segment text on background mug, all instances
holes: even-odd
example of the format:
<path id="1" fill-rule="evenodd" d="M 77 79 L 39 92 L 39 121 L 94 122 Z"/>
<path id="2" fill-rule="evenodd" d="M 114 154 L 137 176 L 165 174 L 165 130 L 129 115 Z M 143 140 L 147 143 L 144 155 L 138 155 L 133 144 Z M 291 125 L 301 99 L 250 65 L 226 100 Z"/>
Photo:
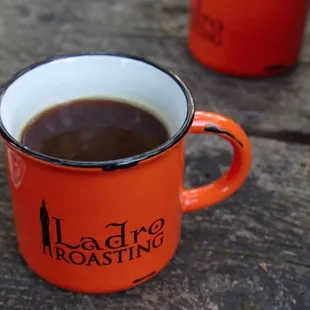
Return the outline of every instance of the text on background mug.
<path id="1" fill-rule="evenodd" d="M 303 40 L 309 0 L 273 0 L 265 1 L 231 0 L 191 0 L 190 26 L 189 37 L 189 47 L 193 55 L 203 64 L 220 72 L 240 76 L 258 77 L 274 75 L 287 70 L 296 64 L 301 50 Z"/>
<path id="2" fill-rule="evenodd" d="M 182 213 L 198 210 L 220 202 L 233 194 L 243 183 L 250 169 L 251 153 L 249 141 L 243 130 L 233 121 L 221 115 L 202 111 L 194 112 L 193 99 L 188 89 L 179 78 L 159 66 L 139 58 L 125 55 L 92 52 L 80 54 L 60 56 L 40 62 L 17 74 L 3 87 L 0 108 L 0 126 L 3 139 L 15 220 L 19 250 L 30 268 L 47 281 L 57 286 L 78 292 L 99 293 L 113 292 L 130 288 L 146 281 L 158 273 L 169 261 L 176 251 L 180 237 Z M 170 133 L 170 140 L 151 151 L 133 157 L 105 162 L 80 162 L 49 157 L 31 150 L 19 142 L 22 129 L 34 116 L 58 103 L 67 102 L 77 98 L 88 98 L 93 97 L 117 98 L 139 103 L 140 107 L 153 111 L 166 125 Z M 186 133 L 209 133 L 221 136 L 232 144 L 234 152 L 231 168 L 221 178 L 210 184 L 194 189 L 183 190 L 184 157 L 185 137 Z"/>

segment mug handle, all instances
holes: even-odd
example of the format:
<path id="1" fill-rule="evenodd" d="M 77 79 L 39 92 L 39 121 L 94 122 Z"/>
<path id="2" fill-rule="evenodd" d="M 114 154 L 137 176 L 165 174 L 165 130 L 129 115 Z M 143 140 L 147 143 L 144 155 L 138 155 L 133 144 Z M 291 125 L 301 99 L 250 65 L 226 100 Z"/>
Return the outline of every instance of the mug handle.
<path id="1" fill-rule="evenodd" d="M 216 113 L 200 111 L 196 111 L 194 118 L 193 123 L 188 133 L 193 133 L 200 134 L 204 133 L 217 135 L 229 141 L 234 149 L 234 153 L 231 165 L 228 171 L 223 175 L 212 183 L 196 188 L 184 190 L 182 194 L 183 202 L 182 211 L 185 213 L 190 212 L 209 207 L 226 199 L 237 191 L 244 182 L 250 170 L 252 156 L 250 143 L 248 137 L 240 126 L 232 120 L 222 115 Z"/>

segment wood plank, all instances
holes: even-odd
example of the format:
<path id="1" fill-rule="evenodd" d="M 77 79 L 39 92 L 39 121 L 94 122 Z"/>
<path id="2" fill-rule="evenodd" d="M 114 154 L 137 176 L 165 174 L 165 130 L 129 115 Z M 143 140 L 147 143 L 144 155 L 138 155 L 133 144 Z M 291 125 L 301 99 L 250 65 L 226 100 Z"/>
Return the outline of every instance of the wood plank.
<path id="1" fill-rule="evenodd" d="M 310 146 L 289 145 L 285 143 L 252 138 L 254 160 L 252 172 L 243 188 L 232 198 L 213 208 L 184 216 L 182 240 L 178 252 L 166 269 L 151 281 L 137 288 L 121 294 L 101 296 L 85 296 L 59 290 L 38 279 L 22 262 L 16 248 L 14 227 L 6 182 L 4 176 L 4 168 L 0 166 L 0 228 L 0 303 L 1 309 L 53 309 L 112 309 L 211 309 L 224 310 L 248 309 L 274 310 L 306 309 L 310 303 L 308 287 L 310 273 L 309 262 L 310 250 L 309 171 L 305 168 L 309 162 Z M 196 186 L 213 180 L 226 168 L 230 160 L 230 147 L 224 142 L 214 137 L 192 137 L 188 138 L 186 181 L 186 186 Z"/>
<path id="2" fill-rule="evenodd" d="M 186 43 L 188 3 L 184 0 L 152 1 L 148 0 L 104 1 L 60 0 L 56 2 L 45 0 L 5 0 L 0 3 L 0 37 L 2 65 L 0 71 L 0 82 L 4 81 L 16 71 L 40 59 L 56 54 L 90 50 L 120 51 L 147 57 L 171 69 L 181 76 L 191 89 L 196 100 L 197 108 L 215 111 L 228 115 L 241 123 L 250 134 L 268 136 L 268 132 L 288 130 L 310 134 L 310 111 L 308 83 L 310 79 L 310 31 L 308 27 L 303 53 L 300 64 L 295 71 L 283 76 L 255 81 L 222 76 L 203 67 L 194 61 L 187 50 Z"/>

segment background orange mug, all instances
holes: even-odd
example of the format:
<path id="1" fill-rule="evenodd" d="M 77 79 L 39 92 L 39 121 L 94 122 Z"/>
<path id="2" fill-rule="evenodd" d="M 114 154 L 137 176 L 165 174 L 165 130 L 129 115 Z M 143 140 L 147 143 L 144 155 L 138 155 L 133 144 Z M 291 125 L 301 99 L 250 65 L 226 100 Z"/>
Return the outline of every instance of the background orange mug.
<path id="1" fill-rule="evenodd" d="M 304 34 L 308 5 L 308 0 L 267 0 L 259 1 L 237 0 L 191 0 L 191 8 L 189 42 L 189 47 L 192 53 L 197 60 L 207 66 L 221 72 L 233 75 L 255 77 L 274 75 L 287 70 L 296 64 L 300 53 Z"/>
<path id="2" fill-rule="evenodd" d="M 232 195 L 243 183 L 250 169 L 251 153 L 249 141 L 243 130 L 233 121 L 221 115 L 207 112 L 195 112 L 192 96 L 182 81 L 177 77 L 159 66 L 139 58 L 125 55 L 92 52 L 57 57 L 35 64 L 13 77 L 2 90 L 0 109 L 0 127 L 4 143 L 19 249 L 29 267 L 45 280 L 57 286 L 78 292 L 103 293 L 125 290 L 146 281 L 158 273 L 167 264 L 174 254 L 179 243 L 182 213 L 193 211 L 213 205 Z M 43 110 L 56 104 L 79 98 L 100 97 L 115 97 L 132 101 L 156 114 L 167 126 L 171 138 L 164 144 L 148 152 L 129 158 L 105 162 L 77 162 L 49 157 L 31 150 L 20 143 L 21 131 L 30 119 Z M 235 150 L 230 170 L 216 181 L 200 188 L 183 190 L 184 154 L 184 138 L 187 133 L 207 133 L 219 135 L 230 142 Z"/>

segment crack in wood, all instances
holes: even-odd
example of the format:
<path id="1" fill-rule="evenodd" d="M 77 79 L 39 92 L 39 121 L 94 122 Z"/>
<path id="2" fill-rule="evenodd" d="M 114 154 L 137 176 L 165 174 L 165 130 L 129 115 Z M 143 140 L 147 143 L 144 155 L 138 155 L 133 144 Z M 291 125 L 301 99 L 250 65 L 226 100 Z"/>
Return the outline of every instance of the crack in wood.
<path id="1" fill-rule="evenodd" d="M 186 5 L 175 5 L 171 6 L 162 6 L 161 9 L 162 12 L 172 15 L 179 14 L 187 14 L 189 10 L 188 6 Z"/>
<path id="2" fill-rule="evenodd" d="M 251 303 L 251 304 L 246 303 L 242 302 L 241 304 L 240 302 L 240 310 L 258 310 L 257 306 Z"/>
<path id="3" fill-rule="evenodd" d="M 243 128 L 247 134 L 247 135 L 251 137 L 262 138 L 270 139 L 288 143 L 306 145 L 310 145 L 310 132 L 304 132 L 296 130 L 272 130 L 260 128 L 255 128 L 251 127 L 243 126 Z"/>
<path id="4" fill-rule="evenodd" d="M 207 250 L 216 253 L 224 254 L 232 256 L 239 257 L 251 258 L 257 260 L 263 260 L 266 262 L 279 262 L 279 257 L 274 258 L 269 256 L 265 256 L 257 253 L 244 252 L 240 251 L 236 251 L 228 249 L 220 249 L 210 248 Z M 282 262 L 288 264 L 303 267 L 309 269 L 310 269 L 310 264 L 306 264 L 291 260 L 285 259 L 282 260 Z"/>

